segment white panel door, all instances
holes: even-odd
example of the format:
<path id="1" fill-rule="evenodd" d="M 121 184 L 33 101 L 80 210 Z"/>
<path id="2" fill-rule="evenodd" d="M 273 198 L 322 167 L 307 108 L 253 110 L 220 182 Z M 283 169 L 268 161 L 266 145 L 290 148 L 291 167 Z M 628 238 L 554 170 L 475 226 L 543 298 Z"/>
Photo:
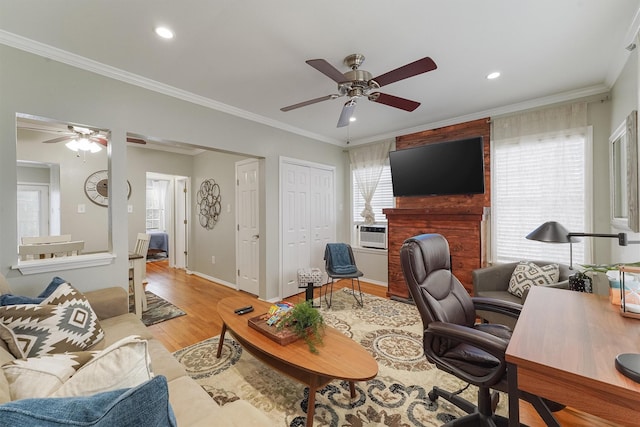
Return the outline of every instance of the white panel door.
<path id="1" fill-rule="evenodd" d="M 335 216 L 333 171 L 323 169 L 313 168 L 311 171 L 310 187 L 311 199 L 310 215 L 311 219 L 311 245 L 309 266 L 319 268 L 324 271 L 324 251 L 327 243 L 331 242 L 335 242 L 335 222 Z"/>
<path id="2" fill-rule="evenodd" d="M 260 235 L 259 222 L 259 164 L 258 160 L 238 162 L 236 166 L 237 188 L 237 240 L 236 249 L 237 285 L 239 289 L 255 295 L 259 295 L 259 239 Z"/>
<path id="3" fill-rule="evenodd" d="M 189 179 L 185 177 L 176 177 L 175 182 L 175 237 L 173 240 L 175 243 L 175 261 L 174 266 L 177 268 L 187 268 L 188 264 L 188 255 L 187 251 L 188 245 L 188 232 L 190 224 L 188 223 L 189 213 L 188 209 L 189 205 Z"/>
<path id="4" fill-rule="evenodd" d="M 335 241 L 336 230 L 334 169 L 330 168 L 324 168 L 284 161 L 281 164 L 282 258 L 282 297 L 286 297 L 302 292 L 298 287 L 297 278 L 297 272 L 299 268 L 317 267 L 324 271 L 324 250 L 326 243 Z"/>
<path id="5" fill-rule="evenodd" d="M 309 214 L 310 200 L 310 186 L 309 182 L 310 176 L 310 168 L 305 166 L 283 163 L 281 170 L 282 207 L 282 228 L 283 254 L 282 263 L 283 297 L 287 297 L 300 292 L 297 282 L 297 268 L 308 266 L 310 254 L 310 218 Z"/>

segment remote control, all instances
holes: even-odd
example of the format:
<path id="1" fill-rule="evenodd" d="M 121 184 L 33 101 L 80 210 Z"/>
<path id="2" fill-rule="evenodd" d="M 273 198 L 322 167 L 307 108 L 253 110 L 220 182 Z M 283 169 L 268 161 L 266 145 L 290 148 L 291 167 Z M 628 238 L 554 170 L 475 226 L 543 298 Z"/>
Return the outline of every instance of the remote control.
<path id="1" fill-rule="evenodd" d="M 254 309 L 253 307 L 249 307 L 241 310 L 236 313 L 236 314 L 241 315 L 248 313 L 253 311 Z"/>
<path id="2" fill-rule="evenodd" d="M 254 308 L 250 305 L 248 306 L 242 307 L 235 310 L 234 311 L 236 314 L 242 312 L 240 311 L 245 311 L 249 309 L 250 309 Z"/>

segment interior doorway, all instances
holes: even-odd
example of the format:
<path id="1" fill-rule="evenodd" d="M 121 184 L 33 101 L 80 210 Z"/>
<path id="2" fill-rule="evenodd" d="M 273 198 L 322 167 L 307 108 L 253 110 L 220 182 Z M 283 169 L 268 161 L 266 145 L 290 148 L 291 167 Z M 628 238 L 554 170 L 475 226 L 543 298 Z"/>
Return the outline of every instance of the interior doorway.
<path id="1" fill-rule="evenodd" d="M 168 258 L 169 267 L 187 269 L 188 263 L 189 222 L 190 179 L 188 177 L 147 172 L 146 177 L 146 185 L 145 222 L 146 232 L 151 235 L 149 250 L 149 257 L 159 259 Z"/>

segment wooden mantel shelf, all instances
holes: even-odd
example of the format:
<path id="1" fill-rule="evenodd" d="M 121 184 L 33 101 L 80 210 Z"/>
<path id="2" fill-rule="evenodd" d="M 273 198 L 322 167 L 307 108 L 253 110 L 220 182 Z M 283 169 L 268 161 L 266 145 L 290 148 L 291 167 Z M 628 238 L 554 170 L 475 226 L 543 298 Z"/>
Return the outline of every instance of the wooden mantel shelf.
<path id="1" fill-rule="evenodd" d="M 460 220 L 465 221 L 474 220 L 481 221 L 485 219 L 485 208 L 469 207 L 462 207 L 460 208 L 391 208 L 383 209 L 383 213 L 388 217 L 402 215 L 429 215 L 430 217 L 445 216 L 450 220 Z"/>

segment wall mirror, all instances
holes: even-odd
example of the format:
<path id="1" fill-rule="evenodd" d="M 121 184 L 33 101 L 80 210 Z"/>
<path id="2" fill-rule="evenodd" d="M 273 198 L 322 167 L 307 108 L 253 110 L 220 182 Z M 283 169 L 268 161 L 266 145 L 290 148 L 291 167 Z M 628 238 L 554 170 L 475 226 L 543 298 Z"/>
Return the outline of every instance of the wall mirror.
<path id="1" fill-rule="evenodd" d="M 108 179 L 108 144 L 111 133 L 107 130 L 79 124 L 63 123 L 48 119 L 19 113 L 16 118 L 17 128 L 17 238 L 19 261 L 42 260 L 43 256 L 20 256 L 20 248 L 25 238 L 69 235 L 72 242 L 82 242 L 80 254 L 84 255 L 109 252 Z M 105 176 L 103 180 L 91 180 L 92 176 Z"/>
<path id="2" fill-rule="evenodd" d="M 640 204 L 639 200 L 638 153 L 637 124 L 637 111 L 633 111 L 618 127 L 610 137 L 610 151 L 611 219 L 614 226 L 637 232 L 640 232 Z"/>

